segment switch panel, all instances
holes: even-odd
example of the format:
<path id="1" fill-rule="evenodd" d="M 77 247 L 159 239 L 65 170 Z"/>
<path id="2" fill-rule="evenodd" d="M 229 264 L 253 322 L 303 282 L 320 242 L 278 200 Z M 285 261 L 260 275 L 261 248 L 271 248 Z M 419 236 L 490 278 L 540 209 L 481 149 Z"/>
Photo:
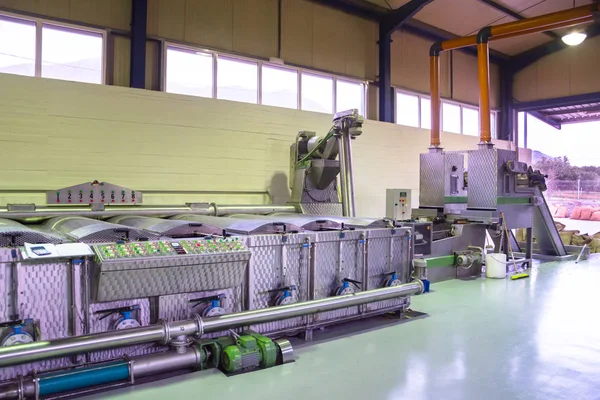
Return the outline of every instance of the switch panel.
<path id="1" fill-rule="evenodd" d="M 411 213 L 411 189 L 386 189 L 386 217 L 394 220 L 403 221 L 409 220 L 412 218 Z"/>
<path id="2" fill-rule="evenodd" d="M 203 254 L 228 253 L 243 252 L 248 251 L 246 245 L 236 237 L 229 238 L 192 239 L 170 240 L 115 244 L 110 244 L 98 245 L 94 247 L 95 253 L 103 260 L 107 260 L 169 256 L 179 256 Z"/>

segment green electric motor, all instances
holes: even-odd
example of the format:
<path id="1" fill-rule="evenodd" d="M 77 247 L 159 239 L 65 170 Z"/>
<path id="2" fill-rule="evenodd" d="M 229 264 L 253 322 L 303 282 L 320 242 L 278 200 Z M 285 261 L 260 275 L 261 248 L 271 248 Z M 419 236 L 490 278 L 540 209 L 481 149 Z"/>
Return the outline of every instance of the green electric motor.
<path id="1" fill-rule="evenodd" d="M 221 369 L 225 372 L 231 374 L 243 372 L 259 368 L 268 368 L 276 365 L 279 350 L 279 346 L 272 340 L 257 333 L 251 332 L 243 332 L 242 335 L 236 337 L 236 342 L 223 348 L 221 360 Z"/>

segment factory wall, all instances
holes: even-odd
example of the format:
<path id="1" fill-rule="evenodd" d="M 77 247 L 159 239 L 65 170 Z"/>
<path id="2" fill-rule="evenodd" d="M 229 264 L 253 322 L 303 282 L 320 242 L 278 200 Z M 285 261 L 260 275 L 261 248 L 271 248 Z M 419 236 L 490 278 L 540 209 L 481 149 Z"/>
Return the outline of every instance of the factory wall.
<path id="1" fill-rule="evenodd" d="M 513 89 L 516 101 L 530 101 L 596 92 L 600 92 L 600 80 L 598 76 L 598 66 L 600 62 L 600 35 L 586 40 L 580 45 L 561 50 L 545 57 L 516 74 Z"/>
<path id="2" fill-rule="evenodd" d="M 280 58 L 288 64 L 376 82 L 378 73 L 377 45 L 378 27 L 376 22 L 364 19 L 306 0 L 282 0 L 280 13 L 277 0 L 148 0 L 146 75 L 146 89 L 160 90 L 161 40 L 223 51 L 261 59 Z M 131 15 L 131 0 L 77 0 L 0 0 L 0 9 L 74 23 L 80 23 L 109 29 L 107 52 L 107 83 L 119 86 L 129 86 L 130 42 L 128 37 Z M 423 93 L 429 93 L 429 49 L 431 41 L 403 31 L 394 32 L 392 47 L 392 83 L 397 87 Z M 476 58 L 460 52 L 454 52 L 452 58 L 448 52 L 442 55 L 442 97 L 477 105 Z M 372 119 L 378 118 L 376 85 L 369 89 L 367 116 Z M 496 65 L 491 65 L 492 107 L 498 107 L 498 77 Z"/>
<path id="3" fill-rule="evenodd" d="M 44 203 L 44 191 L 93 180 L 112 182 L 146 192 L 145 203 L 175 204 L 185 202 L 256 203 L 268 202 L 283 203 L 289 198 L 287 179 L 289 164 L 289 147 L 299 130 L 313 130 L 323 134 L 330 128 L 331 116 L 325 114 L 110 86 L 105 86 L 0 74 L 0 87 L 4 88 L 0 101 L 0 203 Z M 354 143 L 356 199 L 358 214 L 380 216 L 385 213 L 385 188 L 409 188 L 415 190 L 413 198 L 418 199 L 418 154 L 428 148 L 429 136 L 426 130 L 368 120 L 363 133 Z M 477 137 L 445 133 L 442 140 L 447 150 L 474 149 L 478 141 Z M 497 146 L 508 149 L 509 143 L 498 141 Z"/>

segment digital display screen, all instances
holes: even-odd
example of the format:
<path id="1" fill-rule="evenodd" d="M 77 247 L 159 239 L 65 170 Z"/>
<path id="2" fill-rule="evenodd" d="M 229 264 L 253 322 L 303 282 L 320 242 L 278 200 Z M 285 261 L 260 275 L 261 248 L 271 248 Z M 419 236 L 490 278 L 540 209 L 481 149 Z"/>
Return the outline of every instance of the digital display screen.
<path id="1" fill-rule="evenodd" d="M 407 192 L 400 192 L 399 195 L 399 197 L 407 197 Z"/>
<path id="2" fill-rule="evenodd" d="M 174 248 L 180 247 L 180 244 L 176 242 L 173 242 L 171 243 Z"/>
<path id="3" fill-rule="evenodd" d="M 33 253 L 39 256 L 44 256 L 49 255 L 52 253 L 43 246 L 38 246 L 36 247 L 32 247 L 31 250 Z"/>

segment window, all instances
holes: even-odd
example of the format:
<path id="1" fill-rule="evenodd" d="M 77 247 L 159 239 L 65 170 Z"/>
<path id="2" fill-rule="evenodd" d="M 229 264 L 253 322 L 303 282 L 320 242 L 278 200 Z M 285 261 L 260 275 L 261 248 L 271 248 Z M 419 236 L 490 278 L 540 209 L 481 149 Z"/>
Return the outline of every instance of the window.
<path id="1" fill-rule="evenodd" d="M 101 84 L 103 80 L 103 35 L 69 28 L 53 26 L 44 24 L 42 30 L 42 64 L 41 77 Z"/>
<path id="2" fill-rule="evenodd" d="M 310 74 L 306 73 L 302 73 L 301 78 L 301 92 L 302 110 L 319 112 L 333 114 L 333 78 Z"/>
<path id="3" fill-rule="evenodd" d="M 217 98 L 227 100 L 251 103 L 258 103 L 258 67 L 257 63 L 222 57 L 217 58 Z"/>
<path id="4" fill-rule="evenodd" d="M 461 133 L 461 106 L 443 102 L 442 105 L 442 119 L 443 131 L 457 133 Z"/>
<path id="5" fill-rule="evenodd" d="M 297 109 L 298 107 L 298 72 L 294 70 L 264 65 L 262 67 L 262 104 L 266 105 Z"/>
<path id="6" fill-rule="evenodd" d="M 415 95 L 406 94 L 398 92 L 396 94 L 396 105 L 397 123 L 403 125 L 417 127 L 419 127 L 419 97 Z"/>
<path id="7" fill-rule="evenodd" d="M 497 116 L 496 112 L 491 112 L 490 115 L 491 132 L 492 138 L 497 139 Z"/>
<path id="8" fill-rule="evenodd" d="M 339 112 L 351 109 L 357 109 L 360 115 L 364 115 L 364 85 L 360 83 L 351 82 L 338 79 L 336 82 L 336 112 Z"/>
<path id="9" fill-rule="evenodd" d="M 172 93 L 198 96 L 203 97 L 213 97 L 213 54 L 168 47 L 166 54 L 167 61 L 166 76 L 166 91 Z"/>
<path id="10" fill-rule="evenodd" d="M 462 129 L 462 133 L 467 135 L 478 136 L 479 134 L 479 110 L 466 107 L 462 107 L 462 113 L 463 111 L 462 118 L 463 124 Z"/>
<path id="11" fill-rule="evenodd" d="M 55 23 L 50 23 L 45 20 L 33 18 L 17 18 L 0 15 L 0 72 L 31 76 L 101 84 L 104 80 L 104 31 L 68 27 Z M 36 41 L 41 38 L 41 44 Z"/>
<path id="12" fill-rule="evenodd" d="M 29 76 L 35 76 L 36 31 L 36 26 L 34 21 L 24 21 L 1 16 L 0 23 L 0 72 Z"/>
<path id="13" fill-rule="evenodd" d="M 431 100 L 427 98 L 422 97 L 420 98 L 421 112 L 421 128 L 427 129 L 431 129 Z"/>

